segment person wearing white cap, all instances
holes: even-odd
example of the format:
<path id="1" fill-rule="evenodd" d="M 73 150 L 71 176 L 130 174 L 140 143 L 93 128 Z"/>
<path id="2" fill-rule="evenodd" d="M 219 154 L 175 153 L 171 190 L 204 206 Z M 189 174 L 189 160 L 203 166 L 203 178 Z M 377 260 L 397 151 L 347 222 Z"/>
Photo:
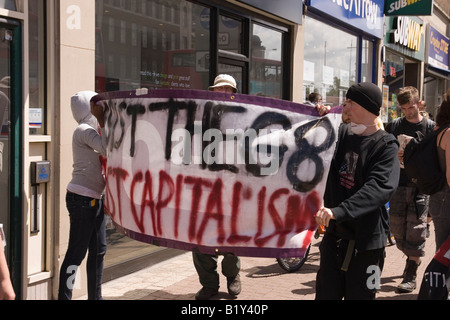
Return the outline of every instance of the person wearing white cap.
<path id="1" fill-rule="evenodd" d="M 218 255 L 214 255 L 201 253 L 197 248 L 192 251 L 194 265 L 198 274 L 202 288 L 196 293 L 195 298 L 197 300 L 207 300 L 218 294 L 219 284 L 219 275 L 217 271 Z M 237 296 L 241 291 L 241 284 L 239 272 L 240 270 L 240 258 L 232 253 L 228 252 L 221 252 L 220 255 L 223 255 L 222 266 L 222 272 L 227 279 L 227 285 L 228 293 L 233 296 Z M 236 93 L 237 91 L 235 80 L 231 75 L 221 74 L 215 78 L 214 85 L 209 87 L 210 92 L 211 91 L 230 93 Z"/>
<path id="2" fill-rule="evenodd" d="M 237 92 L 237 88 L 236 81 L 233 77 L 227 74 L 220 74 L 215 78 L 214 83 L 213 85 L 209 87 L 209 91 L 223 92 L 230 93 L 235 93 Z"/>

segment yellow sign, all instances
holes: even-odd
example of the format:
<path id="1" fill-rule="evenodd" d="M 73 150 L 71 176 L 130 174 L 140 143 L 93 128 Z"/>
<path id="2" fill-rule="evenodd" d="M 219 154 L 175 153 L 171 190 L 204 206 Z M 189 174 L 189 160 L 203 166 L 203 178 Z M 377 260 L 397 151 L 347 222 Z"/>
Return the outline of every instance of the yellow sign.
<path id="1" fill-rule="evenodd" d="M 394 31 L 394 43 L 404 46 L 408 48 L 416 51 L 420 51 L 420 43 L 421 37 L 424 32 L 424 27 L 418 23 L 407 17 L 402 16 L 396 18 L 396 23 L 397 27 Z"/>

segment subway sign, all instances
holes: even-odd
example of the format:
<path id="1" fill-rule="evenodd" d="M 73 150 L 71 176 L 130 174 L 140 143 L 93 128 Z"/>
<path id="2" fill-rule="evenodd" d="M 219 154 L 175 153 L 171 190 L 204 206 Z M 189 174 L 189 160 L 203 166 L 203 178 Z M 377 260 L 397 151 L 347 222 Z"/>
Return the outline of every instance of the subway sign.
<path id="1" fill-rule="evenodd" d="M 398 16 L 396 17 L 386 17 L 387 30 L 385 40 L 385 46 L 406 56 L 422 61 L 425 59 L 425 28 L 422 20 L 416 17 Z"/>
<path id="2" fill-rule="evenodd" d="M 385 0 L 384 14 L 387 16 L 398 16 L 402 15 L 417 16 L 432 15 L 433 0 Z"/>
<path id="3" fill-rule="evenodd" d="M 424 27 L 418 23 L 407 17 L 402 16 L 394 19 L 394 26 L 396 25 L 393 35 L 393 43 L 403 46 L 415 51 L 419 51 L 420 49 L 422 36 L 424 33 Z"/>

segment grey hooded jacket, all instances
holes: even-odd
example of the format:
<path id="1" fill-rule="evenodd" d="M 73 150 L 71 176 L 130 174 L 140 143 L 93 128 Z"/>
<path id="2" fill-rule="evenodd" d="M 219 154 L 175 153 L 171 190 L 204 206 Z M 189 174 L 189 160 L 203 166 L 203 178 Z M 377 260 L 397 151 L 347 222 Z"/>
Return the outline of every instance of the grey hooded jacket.
<path id="1" fill-rule="evenodd" d="M 74 118 L 79 124 L 73 134 L 72 146 L 73 156 L 73 168 L 72 179 L 67 187 L 68 191 L 88 197 L 100 199 L 106 184 L 99 155 L 106 157 L 106 135 L 103 128 L 100 135 L 98 131 L 98 120 L 91 114 L 90 107 L 90 100 L 97 93 L 89 91 L 82 91 L 71 97 L 71 107 Z"/>

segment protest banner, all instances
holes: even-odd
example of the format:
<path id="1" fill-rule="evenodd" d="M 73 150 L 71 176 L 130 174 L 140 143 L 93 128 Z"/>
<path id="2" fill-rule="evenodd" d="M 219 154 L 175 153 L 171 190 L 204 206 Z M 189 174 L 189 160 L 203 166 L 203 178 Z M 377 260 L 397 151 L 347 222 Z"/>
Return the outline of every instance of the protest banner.
<path id="1" fill-rule="evenodd" d="M 338 127 L 341 122 L 341 108 L 335 108 L 326 117 L 320 117 L 314 107 L 258 96 L 191 90 L 140 90 L 134 91 L 102 93 L 100 102 L 105 108 L 105 125 L 108 144 L 107 151 L 105 206 L 118 230 L 133 239 L 162 246 L 187 250 L 196 248 L 205 253 L 231 252 L 241 256 L 272 257 L 303 256 L 317 227 L 313 216 L 320 207 L 331 160 L 335 147 Z"/>

